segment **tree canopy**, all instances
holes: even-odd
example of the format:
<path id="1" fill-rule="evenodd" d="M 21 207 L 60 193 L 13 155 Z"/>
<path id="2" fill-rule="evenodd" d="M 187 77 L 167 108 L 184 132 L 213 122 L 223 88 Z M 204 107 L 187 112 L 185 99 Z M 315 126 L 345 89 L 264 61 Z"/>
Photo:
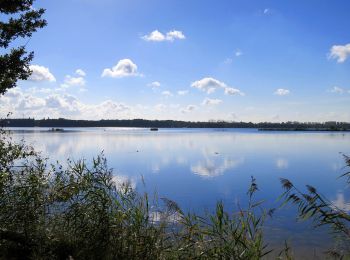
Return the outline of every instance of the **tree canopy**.
<path id="1" fill-rule="evenodd" d="M 1 50 L 0 61 L 0 95 L 5 93 L 9 89 L 15 87 L 18 80 L 26 80 L 31 75 L 31 71 L 29 65 L 34 56 L 34 52 L 26 52 L 26 43 L 17 43 L 16 40 L 22 39 L 29 39 L 37 29 L 42 28 L 47 24 L 46 20 L 41 18 L 45 11 L 43 8 L 37 9 L 32 7 L 34 0 L 0 0 L 0 11 L 1 15 L 0 26 L 0 46 Z"/>

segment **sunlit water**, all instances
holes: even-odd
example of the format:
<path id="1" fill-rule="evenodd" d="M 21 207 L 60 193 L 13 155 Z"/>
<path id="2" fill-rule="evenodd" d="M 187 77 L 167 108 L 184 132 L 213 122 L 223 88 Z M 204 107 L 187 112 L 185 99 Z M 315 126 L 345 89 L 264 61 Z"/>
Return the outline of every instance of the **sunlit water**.
<path id="1" fill-rule="evenodd" d="M 346 189 L 344 180 L 336 178 L 344 172 L 344 161 L 341 153 L 350 154 L 350 133 L 333 132 L 263 132 L 253 129 L 162 129 L 154 133 L 146 129 L 116 128 L 75 128 L 62 132 L 49 132 L 44 128 L 25 128 L 20 131 L 14 131 L 15 139 L 23 139 L 39 150 L 51 160 L 63 160 L 69 157 L 76 159 L 84 157 L 89 160 L 103 151 L 108 160 L 108 163 L 120 180 L 129 179 L 132 185 L 140 190 L 155 191 L 162 197 L 166 197 L 175 201 L 184 209 L 198 212 L 213 211 L 216 202 L 220 200 L 224 202 L 228 210 L 235 210 L 239 204 L 243 208 L 248 199 L 246 194 L 252 175 L 256 178 L 259 188 L 257 198 L 266 200 L 264 207 L 268 208 L 277 207 L 282 203 L 276 199 L 283 193 L 279 180 L 281 177 L 289 179 L 301 188 L 310 183 L 342 209 L 350 210 L 350 194 Z M 324 250 L 333 245 L 325 230 L 313 230 L 310 222 L 296 222 L 296 211 L 292 206 L 277 210 L 274 216 L 266 223 L 266 239 L 272 247 L 280 247 L 286 239 L 298 255 L 312 257 L 315 253 L 310 249 Z M 142 177 L 146 184 L 144 188 Z"/>

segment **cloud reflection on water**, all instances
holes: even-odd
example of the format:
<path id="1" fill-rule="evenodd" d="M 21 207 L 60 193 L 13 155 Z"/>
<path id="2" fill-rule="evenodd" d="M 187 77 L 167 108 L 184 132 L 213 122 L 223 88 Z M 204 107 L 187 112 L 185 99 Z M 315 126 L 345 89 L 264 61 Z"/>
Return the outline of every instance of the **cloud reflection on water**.
<path id="1" fill-rule="evenodd" d="M 135 190 L 137 185 L 137 182 L 135 178 L 131 178 L 127 176 L 118 174 L 113 176 L 112 180 L 116 186 L 116 187 L 118 190 L 122 190 L 126 187 L 129 187 Z"/>
<path id="2" fill-rule="evenodd" d="M 218 161 L 212 158 L 212 159 L 207 158 L 206 160 L 200 161 L 196 164 L 192 166 L 191 167 L 191 172 L 195 174 L 205 178 L 209 178 L 216 177 L 222 175 L 227 171 L 236 167 L 244 163 L 244 158 L 232 159 L 234 158 L 225 158 L 222 160 Z"/>
<path id="3" fill-rule="evenodd" d="M 338 192 L 336 196 L 336 199 L 331 201 L 334 206 L 334 209 L 339 209 L 348 212 L 350 212 L 350 202 L 345 200 L 344 193 L 342 192 Z"/>
<path id="4" fill-rule="evenodd" d="M 287 169 L 289 167 L 289 163 L 287 159 L 283 158 L 278 158 L 276 161 L 276 167 L 279 169 Z"/>

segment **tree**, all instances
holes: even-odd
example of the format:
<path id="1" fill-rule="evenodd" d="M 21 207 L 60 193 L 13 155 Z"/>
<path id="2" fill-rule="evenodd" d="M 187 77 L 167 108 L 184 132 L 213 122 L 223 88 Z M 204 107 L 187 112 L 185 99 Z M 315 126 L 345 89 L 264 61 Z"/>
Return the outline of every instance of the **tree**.
<path id="1" fill-rule="evenodd" d="M 15 87 L 18 80 L 26 80 L 31 75 L 31 71 L 29 65 L 34 56 L 33 52 L 26 53 L 26 43 L 16 45 L 16 40 L 30 38 L 37 29 L 42 28 L 47 24 L 46 20 L 41 18 L 45 11 L 43 8 L 37 10 L 32 7 L 34 0 L 0 0 L 0 12 L 1 16 L 0 25 L 0 46 L 1 50 L 0 61 L 0 95 L 5 93 L 9 89 Z"/>

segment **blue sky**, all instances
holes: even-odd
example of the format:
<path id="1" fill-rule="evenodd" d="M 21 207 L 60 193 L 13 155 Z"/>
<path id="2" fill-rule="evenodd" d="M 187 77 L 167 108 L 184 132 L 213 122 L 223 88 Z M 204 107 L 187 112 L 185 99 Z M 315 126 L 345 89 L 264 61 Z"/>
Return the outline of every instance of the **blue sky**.
<path id="1" fill-rule="evenodd" d="M 27 47 L 35 52 L 33 63 L 33 77 L 28 81 L 19 83 L 19 88 L 12 90 L 0 99 L 2 116 L 9 111 L 13 111 L 13 117 L 57 117 L 91 119 L 133 118 L 192 120 L 277 121 L 350 121 L 350 22 L 348 15 L 350 8 L 350 1 L 235 1 L 175 1 L 153 0 L 144 1 L 94 0 L 71 0 L 51 1 L 37 0 L 33 8 L 45 7 L 48 26 L 34 34 Z"/>

